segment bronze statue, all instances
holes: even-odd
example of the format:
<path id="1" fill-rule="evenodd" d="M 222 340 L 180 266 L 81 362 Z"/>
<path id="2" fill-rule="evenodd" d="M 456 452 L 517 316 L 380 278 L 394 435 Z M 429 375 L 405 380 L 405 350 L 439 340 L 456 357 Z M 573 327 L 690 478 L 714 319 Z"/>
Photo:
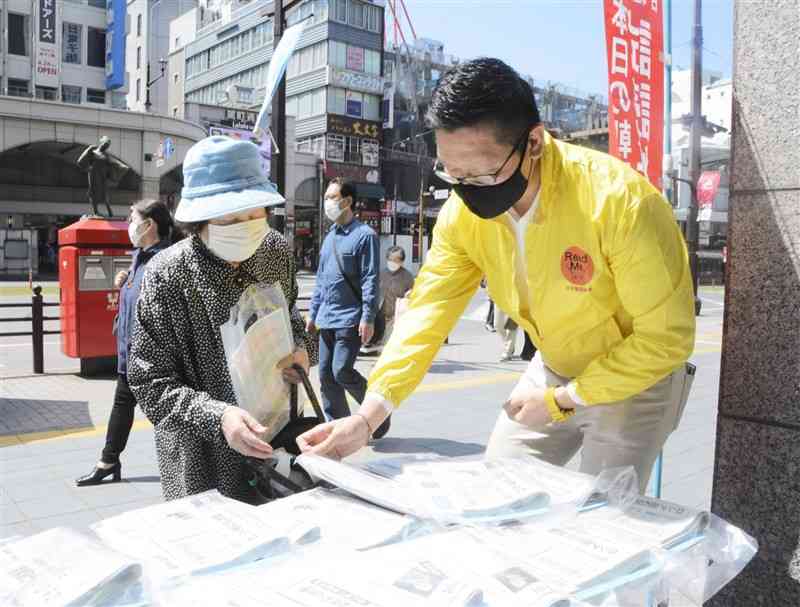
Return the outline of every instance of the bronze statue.
<path id="1" fill-rule="evenodd" d="M 113 215 L 108 199 L 107 183 L 109 179 L 116 182 L 120 180 L 128 170 L 127 166 L 111 156 L 107 151 L 111 141 L 108 137 L 102 136 L 96 145 L 88 146 L 79 157 L 76 164 L 79 168 L 88 173 L 88 186 L 87 195 L 92 208 L 92 216 L 100 216 L 98 210 L 98 204 L 105 204 L 110 219 Z"/>

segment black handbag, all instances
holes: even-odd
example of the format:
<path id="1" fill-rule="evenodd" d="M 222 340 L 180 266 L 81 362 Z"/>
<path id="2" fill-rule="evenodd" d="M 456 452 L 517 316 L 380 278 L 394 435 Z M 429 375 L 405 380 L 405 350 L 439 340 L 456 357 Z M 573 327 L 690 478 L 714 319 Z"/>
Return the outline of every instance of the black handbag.
<path id="1" fill-rule="evenodd" d="M 321 423 L 325 422 L 325 416 L 306 372 L 300 365 L 294 364 L 293 368 L 301 377 L 303 386 L 315 412 L 313 417 L 300 416 L 298 409 L 298 385 L 292 384 L 290 388 L 290 422 L 269 442 L 273 449 L 283 449 L 292 455 L 289 476 L 282 474 L 277 470 L 278 459 L 271 457 L 264 460 L 250 457 L 245 458 L 245 463 L 252 476 L 249 483 L 264 502 L 284 497 L 313 488 L 314 483 L 305 471 L 294 463 L 295 457 L 300 454 L 296 441 L 297 437 Z"/>
<path id="2" fill-rule="evenodd" d="M 353 293 L 363 308 L 363 299 L 360 292 L 351 281 L 344 268 L 335 243 L 335 235 L 331 234 L 332 244 L 335 258 L 340 271 L 348 286 Z M 385 319 L 382 313 L 378 310 L 375 315 L 373 336 L 369 343 L 379 343 L 384 337 L 386 328 Z"/>

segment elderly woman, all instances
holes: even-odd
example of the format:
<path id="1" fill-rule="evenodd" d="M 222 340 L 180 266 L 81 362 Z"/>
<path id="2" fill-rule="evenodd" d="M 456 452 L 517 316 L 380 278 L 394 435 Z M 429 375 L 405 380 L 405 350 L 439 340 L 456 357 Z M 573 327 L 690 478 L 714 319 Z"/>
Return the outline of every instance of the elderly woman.
<path id="1" fill-rule="evenodd" d="M 290 309 L 296 350 L 291 361 L 308 369 L 311 357 L 316 357 L 316 345 L 305 333 L 304 322 L 294 307 L 298 292 L 293 255 L 282 236 L 268 227 L 266 208 L 285 202 L 262 172 L 258 148 L 253 143 L 212 136 L 191 147 L 184 161 L 184 189 L 175 217 L 191 235 L 154 260 L 147 270 L 139 303 L 128 377 L 137 401 L 154 426 L 163 496 L 170 500 L 216 488 L 229 497 L 255 503 L 259 497 L 249 484 L 243 456 L 265 458 L 271 454 L 271 446 L 259 437 L 266 429 L 236 403 L 219 329 L 246 288 L 253 283 L 280 284 Z M 290 382 L 299 380 L 289 368 L 283 374 Z"/>

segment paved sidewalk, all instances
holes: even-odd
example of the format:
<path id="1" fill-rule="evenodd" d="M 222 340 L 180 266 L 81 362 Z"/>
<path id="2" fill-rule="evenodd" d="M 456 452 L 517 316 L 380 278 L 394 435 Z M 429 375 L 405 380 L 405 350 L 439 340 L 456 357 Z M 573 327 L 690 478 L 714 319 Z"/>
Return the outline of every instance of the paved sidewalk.
<path id="1" fill-rule="evenodd" d="M 128 447 L 122 457 L 124 482 L 100 487 L 76 488 L 73 479 L 90 471 L 100 454 L 113 397 L 115 379 L 86 379 L 70 374 L 0 378 L 0 537 L 30 533 L 60 525 L 84 526 L 113 514 L 160 501 L 160 487 L 151 425 L 138 410 Z M 397 454 L 436 452 L 453 456 L 482 453 L 502 404 L 527 362 L 497 363 L 501 348 L 498 337 L 485 331 L 480 320 L 486 302 L 482 291 L 452 334 L 449 345 L 443 347 L 422 386 L 396 414 L 390 435 L 356 457 L 360 459 Z M 709 507 L 713 464 L 721 330 L 722 290 L 703 290 L 709 301 L 700 320 L 695 360 L 700 370 L 681 426 L 668 441 L 664 456 L 663 498 L 704 509 Z M 361 359 L 358 366 L 366 375 L 376 359 Z"/>

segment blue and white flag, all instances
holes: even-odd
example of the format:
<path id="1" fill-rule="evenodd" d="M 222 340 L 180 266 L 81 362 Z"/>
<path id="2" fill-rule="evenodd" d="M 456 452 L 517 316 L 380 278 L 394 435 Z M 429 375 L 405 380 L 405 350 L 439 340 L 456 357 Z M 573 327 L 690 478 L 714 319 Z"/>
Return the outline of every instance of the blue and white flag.
<path id="1" fill-rule="evenodd" d="M 290 59 L 297 46 L 308 19 L 304 20 L 286 30 L 283 34 L 269 64 L 266 85 L 265 97 L 254 127 L 254 134 L 266 133 L 268 129 L 267 119 L 272 101 L 281 79 L 284 75 Z"/>

